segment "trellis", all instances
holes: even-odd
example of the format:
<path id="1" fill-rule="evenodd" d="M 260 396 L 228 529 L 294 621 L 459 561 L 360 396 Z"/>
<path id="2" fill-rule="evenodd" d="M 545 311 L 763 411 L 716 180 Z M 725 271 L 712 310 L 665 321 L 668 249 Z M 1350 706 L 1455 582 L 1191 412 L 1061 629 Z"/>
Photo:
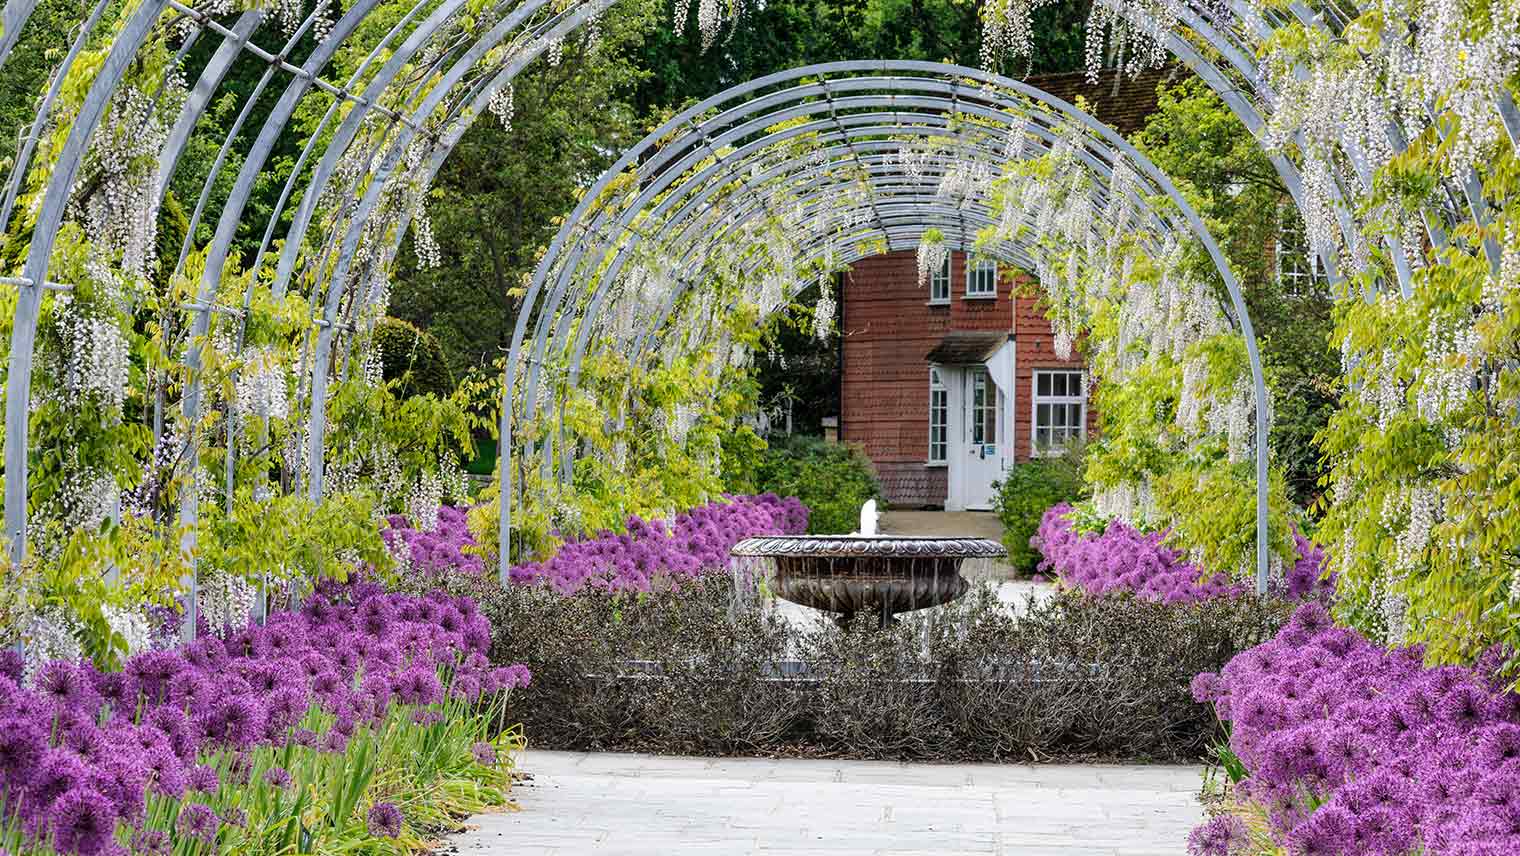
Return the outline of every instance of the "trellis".
<path id="1" fill-rule="evenodd" d="M 567 337 L 572 320 L 579 323 L 567 359 L 568 385 L 575 386 L 596 318 L 629 260 L 647 243 L 681 246 L 683 257 L 670 259 L 678 284 L 652 314 L 662 321 L 685 290 L 703 279 L 701 268 L 732 245 L 745 226 L 774 215 L 764 195 L 782 184 L 808 187 L 802 205 L 824 197 L 821 207 L 845 222 L 864 221 L 860 227 L 831 231 L 810 218 L 785 222 L 781 231 L 799 230 L 811 239 L 797 255 L 804 261 L 827 254 L 842 266 L 878 251 L 917 248 L 927 229 L 942 227 L 956 234 L 961 249 L 972 250 L 979 230 L 996 223 L 978 189 L 948 201 L 934 190 L 947 171 L 970 162 L 995 168 L 1008 152 L 981 148 L 979 158 L 956 158 L 971 136 L 1014 136 L 1026 157 L 1056 151 L 1064 140 L 1078 142 L 1075 153 L 1106 190 L 1121 160 L 1129 162 L 1143 177 L 1144 185 L 1117 188 L 1123 203 L 1148 212 L 1162 234 L 1181 232 L 1203 244 L 1228 294 L 1246 344 L 1254 389 L 1256 437 L 1267 437 L 1266 389 L 1252 326 L 1235 276 L 1200 218 L 1163 173 L 1119 135 L 1076 107 L 1017 81 L 966 68 L 927 63 L 845 62 L 802 67 L 741 85 L 682 111 L 634 146 L 591 187 L 562 227 L 536 271 L 514 334 L 502 409 L 503 448 L 511 448 L 513 400 L 519 364 L 527 364 L 524 401 L 535 402 L 550 339 Z M 1268 572 L 1267 447 L 1256 442 L 1258 539 L 1256 585 L 1265 592 Z M 913 144 L 902 135 L 955 140 L 950 153 L 926 152 L 931 174 L 913 179 L 893 154 Z M 863 171 L 868 189 L 856 204 L 858 219 L 825 176 L 839 162 Z M 1041 266 L 1035 244 L 1004 241 L 982 250 L 1032 271 Z M 637 169 L 638 193 L 615 206 L 604 204 L 604 194 L 631 169 Z M 808 136 L 820 146 L 778 162 L 772 157 L 777 147 Z M 511 472 L 505 469 L 500 525 L 505 540 L 511 523 Z M 713 196 L 737 182 L 745 200 L 715 207 Z M 659 240 L 635 226 L 644 216 L 658 224 Z M 1165 197 L 1177 213 L 1157 211 L 1151 196 Z M 640 335 L 631 360 L 637 366 L 648 338 Z M 560 449 L 560 471 L 568 476 L 571 453 Z M 583 307 L 566 302 L 593 288 Z M 500 572 L 505 580 L 509 550 L 503 547 Z M 552 468 L 553 449 L 545 449 L 543 467 Z M 531 347 L 525 343 L 531 318 L 535 327 Z M 722 224 L 714 229 L 709 221 L 721 213 Z"/>
<path id="2" fill-rule="evenodd" d="M 7 378 L 5 518 L 12 556 L 19 562 L 27 553 L 29 405 L 38 318 L 46 292 L 66 292 L 72 285 L 48 280 L 55 239 L 94 137 L 139 52 L 183 26 L 176 63 L 200 37 L 220 40 L 208 65 L 200 71 L 159 154 L 159 202 L 194 128 L 235 61 L 251 59 L 268 65 L 258 88 L 285 83 L 277 105 L 259 128 L 208 245 L 196 248 L 193 228 L 178 253 L 181 267 L 192 252 L 206 254 L 198 296 L 177 309 L 189 319 L 192 343 L 202 340 L 218 315 L 235 320 L 239 348 L 257 287 L 278 295 L 308 280 L 321 309 L 309 322 L 316 339 L 299 371 L 311 412 L 305 455 L 306 491 L 322 496 L 326 391 L 337 356 L 361 340 L 367 314 L 385 299 L 384 280 L 428 184 L 463 134 L 523 68 L 605 11 L 613 0 L 528 0 L 489 4 L 465 26 L 466 0 L 418 0 L 375 45 L 351 78 L 338 84 L 322 78 L 338 48 L 352 41 L 381 0 L 356 0 L 336 22 L 308 14 L 291 33 L 278 33 L 264 11 L 251 9 L 228 21 L 176 0 L 146 0 L 111 11 L 103 0 L 94 4 L 39 106 L 38 118 L 19 150 L 0 209 L 8 232 L 27 178 L 43 182 L 24 264 L 3 282 L 18 289 Z M 1420 243 L 1466 251 L 1454 236 L 1465 223 L 1483 231 L 1475 249 L 1497 273 L 1504 252 L 1488 229 L 1493 217 L 1476 164 L 1460 163 L 1416 215 L 1417 234 L 1373 226 L 1358 204 L 1372 195 L 1375 170 L 1408 145 L 1408 125 L 1388 121 L 1375 136 L 1347 125 L 1317 132 L 1278 123 L 1283 87 L 1310 78 L 1316 69 L 1274 63 L 1273 35 L 1294 25 L 1334 43 L 1358 10 L 1339 4 L 1099 0 L 1106 13 L 1128 22 L 1205 81 L 1253 133 L 1297 146 L 1302 164 L 1273 149 L 1269 158 L 1310 225 L 1315 250 L 1334 280 L 1350 290 L 1352 279 L 1409 296 Z M 861 208 L 875 222 L 873 234 L 892 249 L 915 246 L 929 225 L 946 226 L 968 247 L 972 225 L 990 225 L 974 200 L 947 200 L 890 183 L 894 170 L 885 151 L 865 144 L 891 127 L 889 120 L 853 125 L 860 110 L 882 111 L 881 96 L 849 95 L 840 83 L 798 83 L 776 98 L 801 98 L 795 118 L 827 114 L 816 130 L 862 166 L 873 200 Z M 965 106 L 1048 129 L 1042 117 L 1080 125 L 1087 137 L 1083 157 L 1098 176 L 1116 151 L 1143 167 L 1117 136 L 1014 82 L 958 69 L 946 80 L 942 69 L 899 64 L 822 66 L 815 74 L 866 77 L 868 90 L 914 94 L 923 101 L 900 115 L 927 128 Z M 578 312 L 555 313 L 584 273 L 582 260 L 607 256 L 605 243 L 587 252 L 587 235 L 610 229 L 614 266 L 623 266 L 636 224 L 624 216 L 583 225 L 593 192 L 556 239 L 531 291 L 546 308 L 529 352 L 524 352 L 529 311 L 521 313 L 508 364 L 502 447 L 509 457 L 510 399 L 524 365 L 527 390 L 538 384 L 547 340 L 569 334 Z M 214 302 L 252 188 L 299 106 L 317 98 L 332 99 L 272 212 L 248 271 L 269 271 L 269 285 L 250 284 L 239 307 Z M 703 154 L 725 165 L 691 183 L 684 174 L 701 159 L 667 147 L 670 184 L 637 206 L 667 191 L 677 197 L 741 173 L 745 158 L 714 149 L 753 136 L 760 128 L 724 124 L 770 108 L 763 98 L 723 119 L 703 114 L 751 93 L 800 79 L 783 74 L 739 87 L 686 112 L 666 126 L 711 149 Z M 92 40 L 110 45 L 59 147 L 43 162 L 33 162 L 65 81 Z M 1476 84 L 1458 81 L 1448 98 L 1430 98 L 1419 121 L 1432 126 L 1452 104 L 1493 112 L 1511 147 L 1520 141 L 1520 113 L 1505 82 L 1475 94 Z M 38 0 L 9 0 L 0 14 L 0 63 L 8 56 Z M 184 424 L 193 426 L 203 398 L 194 373 L 202 356 L 196 343 L 183 354 L 191 379 L 181 404 Z M 832 229 L 798 248 L 802 257 L 850 258 Z M 988 0 L 986 18 L 993 29 L 1039 4 L 1020 0 Z M 287 54 L 303 32 L 328 27 L 314 51 L 298 64 Z M 1029 246 L 985 247 L 1022 265 L 1039 262 Z M 297 195 L 301 200 L 277 258 L 274 245 L 282 218 Z M 198 511 L 195 491 L 186 491 L 180 512 L 192 535 Z M 1184 204 L 1180 223 L 1222 261 Z M 1265 408 L 1257 407 L 1258 475 L 1264 462 Z M 758 201 L 732 213 L 736 225 L 765 215 Z M 219 163 L 243 129 L 245 108 L 221 148 Z M 698 206 L 668 213 L 701 229 Z M 1142 168 L 1153 185 L 1180 202 L 1163 177 Z M 198 220 L 218 171 L 213 168 L 195 209 Z M 572 354 L 583 352 L 592 325 L 582 323 Z M 601 290 L 591 296 L 589 319 L 600 311 Z M 1258 529 L 1259 565 L 1264 565 L 1264 530 Z M 1370 262 L 1376 243 L 1387 270 Z M 1381 95 L 1398 102 L 1395 79 Z M 235 447 L 229 433 L 228 488 Z M 554 449 L 539 450 L 551 470 Z M 1248 341 L 1250 322 L 1236 309 Z M 613 172 L 634 164 L 632 151 Z M 153 98 L 171 85 L 167 72 Z"/>

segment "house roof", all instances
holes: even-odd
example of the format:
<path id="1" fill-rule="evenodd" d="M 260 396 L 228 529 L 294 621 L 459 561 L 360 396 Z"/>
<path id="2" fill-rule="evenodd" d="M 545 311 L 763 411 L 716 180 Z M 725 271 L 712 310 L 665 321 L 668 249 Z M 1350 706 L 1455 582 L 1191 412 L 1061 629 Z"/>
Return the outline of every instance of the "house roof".
<path id="1" fill-rule="evenodd" d="M 1166 65 L 1142 70 L 1135 74 L 1122 74 L 1116 68 L 1100 71 L 1096 85 L 1089 81 L 1085 72 L 1033 75 L 1026 78 L 1024 82 L 1069 102 L 1074 102 L 1079 95 L 1086 100 L 1089 113 L 1126 136 L 1144 127 L 1146 117 L 1155 111 L 1158 103 L 1157 86 L 1164 82 L 1172 82 L 1188 75 L 1186 71 L 1175 65 Z"/>
<path id="2" fill-rule="evenodd" d="M 929 352 L 925 358 L 927 362 L 940 365 L 974 365 L 984 362 L 994 355 L 1002 344 L 1013 339 L 1007 331 L 954 331 L 946 334 L 934 349 Z"/>

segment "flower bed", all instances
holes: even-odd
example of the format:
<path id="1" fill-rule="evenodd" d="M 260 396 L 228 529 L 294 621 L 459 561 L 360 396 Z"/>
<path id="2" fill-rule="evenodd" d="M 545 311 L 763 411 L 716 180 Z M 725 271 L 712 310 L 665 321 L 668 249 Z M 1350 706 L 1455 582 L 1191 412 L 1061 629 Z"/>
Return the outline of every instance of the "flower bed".
<path id="1" fill-rule="evenodd" d="M 668 527 L 664 521 L 630 518 L 625 533 L 602 532 L 595 538 L 568 541 L 546 561 L 520 564 L 510 569 L 510 580 L 518 585 L 545 584 L 567 596 L 588 587 L 613 591 L 649 591 L 658 584 L 676 585 L 712 571 L 729 568 L 729 548 L 744 538 L 764 535 L 801 534 L 807 530 L 809 510 L 794 498 L 781 499 L 772 493 L 755 496 L 730 496 L 677 515 Z M 391 549 L 402 554 L 410 569 L 434 575 L 456 571 L 468 576 L 479 576 L 485 567 L 465 522 L 463 509 L 445 507 L 439 510 L 437 529 L 425 532 L 412 528 L 404 517 L 392 517 L 383 535 Z"/>
<path id="2" fill-rule="evenodd" d="M 1044 556 L 1038 570 L 1057 574 L 1063 583 L 1099 595 L 1115 591 L 1131 591 L 1143 599 L 1172 603 L 1242 595 L 1249 589 L 1221 573 L 1206 576 L 1197 566 L 1184 560 L 1183 553 L 1164 545 L 1165 533 L 1143 533 L 1119 520 L 1111 521 L 1100 535 L 1077 532 L 1070 517 L 1073 507 L 1060 503 L 1046 512 L 1030 544 Z M 1296 532 L 1297 560 L 1287 571 L 1276 593 L 1294 599 L 1326 597 L 1333 589 L 1333 581 L 1322 581 L 1325 560 L 1323 550 Z"/>
<path id="3" fill-rule="evenodd" d="M 529 681 L 524 666 L 492 667 L 486 657 L 492 630 L 472 600 L 437 593 L 420 597 L 386 593 L 376 584 L 322 585 L 301 611 L 274 613 L 265 626 L 250 624 L 223 639 L 206 634 L 177 650 L 149 651 L 130 658 L 121 672 L 100 672 L 91 664 L 56 661 L 45 665 L 28 688 L 20 685 L 21 658 L 7 653 L 0 690 L 0 849 L 20 854 L 133 852 L 186 854 L 287 852 L 299 841 L 303 852 L 348 850 L 369 836 L 395 839 L 382 853 L 420 849 L 423 835 L 448 825 L 452 816 L 505 802 L 510 772 L 498 752 L 521 746 L 517 733 L 495 734 L 506 692 Z"/>
<path id="4" fill-rule="evenodd" d="M 1240 761 L 1231 809 L 1194 831 L 1188 847 L 1195 856 L 1228 856 L 1239 853 L 1352 854 L 1483 856 L 1520 853 L 1520 695 L 1505 690 L 1491 677 L 1498 655 L 1474 668 L 1424 668 L 1421 648 L 1383 649 L 1348 629 L 1332 627 L 1323 607 L 1305 603 L 1273 640 L 1236 656 L 1219 674 L 1201 673 L 1192 685 L 1196 699 L 1213 703 L 1220 718 L 1231 723 L 1230 751 Z"/>

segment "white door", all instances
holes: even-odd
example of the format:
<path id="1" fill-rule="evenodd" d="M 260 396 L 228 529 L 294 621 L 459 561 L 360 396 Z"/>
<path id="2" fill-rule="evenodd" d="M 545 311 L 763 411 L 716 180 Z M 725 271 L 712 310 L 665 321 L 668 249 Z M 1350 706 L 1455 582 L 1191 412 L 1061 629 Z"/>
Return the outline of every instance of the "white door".
<path id="1" fill-rule="evenodd" d="M 959 493 L 964 508 L 976 510 L 991 509 L 993 502 L 993 483 L 1001 479 L 1006 467 L 1006 444 L 1003 437 L 1004 406 L 999 389 L 985 368 L 969 368 L 964 375 L 964 419 L 965 443 L 960 452 L 964 456 L 960 470 L 962 476 Z"/>

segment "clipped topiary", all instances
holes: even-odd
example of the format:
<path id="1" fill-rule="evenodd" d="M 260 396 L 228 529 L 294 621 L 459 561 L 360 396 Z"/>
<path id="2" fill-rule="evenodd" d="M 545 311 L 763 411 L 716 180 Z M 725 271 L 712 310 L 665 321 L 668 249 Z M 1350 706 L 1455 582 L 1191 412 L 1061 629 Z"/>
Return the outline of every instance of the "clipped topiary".
<path id="1" fill-rule="evenodd" d="M 441 398 L 448 396 L 454 388 L 454 380 L 439 344 L 434 336 L 408 322 L 387 316 L 380 319 L 375 326 L 373 344 L 380 354 L 383 380 L 400 382 L 399 395 L 404 398 L 428 394 Z"/>

